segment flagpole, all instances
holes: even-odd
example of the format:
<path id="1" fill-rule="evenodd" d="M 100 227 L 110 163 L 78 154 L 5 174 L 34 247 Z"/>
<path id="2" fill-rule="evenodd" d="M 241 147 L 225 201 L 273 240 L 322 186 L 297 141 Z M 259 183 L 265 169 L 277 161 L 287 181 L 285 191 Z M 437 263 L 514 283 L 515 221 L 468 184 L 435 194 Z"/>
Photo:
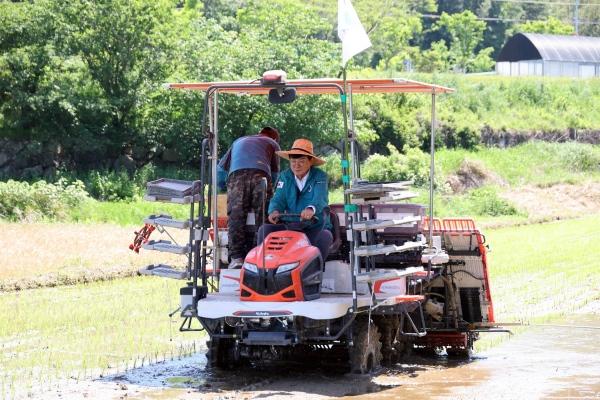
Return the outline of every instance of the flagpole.
<path id="1" fill-rule="evenodd" d="M 351 204 L 350 195 L 346 192 L 350 187 L 350 173 L 354 179 L 358 177 L 356 150 L 355 136 L 353 130 L 353 122 L 351 121 L 351 132 L 348 128 L 347 104 L 350 99 L 350 112 L 352 112 L 351 98 L 347 99 L 350 91 L 348 89 L 346 65 L 353 56 L 370 47 L 371 43 L 350 0 L 338 0 L 338 36 L 342 43 L 342 59 L 343 93 L 341 99 L 344 124 L 344 135 L 342 143 L 342 179 L 344 187 L 344 208 L 347 236 L 350 241 L 350 258 L 352 269 L 352 286 L 353 304 L 352 311 L 357 312 L 357 284 L 356 280 L 360 266 L 360 260 L 354 253 L 354 247 L 358 244 L 359 236 L 353 229 L 353 224 L 359 216 L 357 205 Z M 352 173 L 349 172 L 350 167 L 348 155 L 348 140 L 350 140 L 350 148 L 352 155 Z"/>
<path id="2" fill-rule="evenodd" d="M 346 192 L 350 187 L 350 179 L 348 151 L 348 126 L 347 103 L 347 86 L 346 65 L 342 65 L 343 92 L 341 99 L 344 129 L 344 135 L 342 139 L 342 155 L 341 159 L 342 173 L 342 179 L 344 190 L 344 204 L 345 226 L 348 233 L 347 238 L 351 238 L 350 249 L 350 258 L 352 269 L 352 277 L 351 281 L 352 287 L 352 295 L 353 301 L 352 312 L 356 312 L 358 306 L 357 299 L 357 285 L 356 278 L 359 272 L 359 267 L 358 258 L 354 254 L 354 248 L 356 244 L 356 235 L 352 229 L 353 219 L 350 215 L 353 213 L 356 219 L 356 205 L 351 204 L 350 195 Z"/>

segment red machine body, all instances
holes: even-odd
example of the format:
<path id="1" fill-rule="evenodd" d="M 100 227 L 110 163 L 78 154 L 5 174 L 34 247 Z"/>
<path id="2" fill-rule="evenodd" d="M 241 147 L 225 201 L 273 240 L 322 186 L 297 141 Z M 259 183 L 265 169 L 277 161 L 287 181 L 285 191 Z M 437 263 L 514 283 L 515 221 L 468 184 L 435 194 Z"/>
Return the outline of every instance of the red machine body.
<path id="1" fill-rule="evenodd" d="M 248 253 L 242 268 L 240 283 L 240 299 L 247 301 L 269 301 L 282 302 L 312 300 L 320 298 L 323 266 L 323 262 L 318 248 L 312 246 L 304 233 L 290 230 L 284 230 L 269 234 L 261 245 L 257 246 Z"/>

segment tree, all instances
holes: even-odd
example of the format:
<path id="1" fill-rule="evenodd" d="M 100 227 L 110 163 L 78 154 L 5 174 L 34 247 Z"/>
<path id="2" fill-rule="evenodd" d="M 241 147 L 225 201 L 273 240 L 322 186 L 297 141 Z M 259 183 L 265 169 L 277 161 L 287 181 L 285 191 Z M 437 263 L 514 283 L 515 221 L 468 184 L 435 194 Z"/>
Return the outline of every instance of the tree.
<path id="1" fill-rule="evenodd" d="M 372 42 L 379 60 L 376 66 L 381 69 L 400 71 L 404 70 L 404 60 L 410 60 L 415 47 L 410 45 L 412 40 L 420 35 L 422 31 L 422 26 L 419 17 L 406 15 L 402 17 L 385 16 L 381 21 L 376 32 L 372 36 Z"/>
<path id="2" fill-rule="evenodd" d="M 51 17 L 47 10 L 35 4 L 23 3 L 0 2 L 0 112 L 2 116 L 0 120 L 0 135 L 16 138 L 25 138 L 32 139 L 44 134 L 37 129 L 38 123 L 43 116 L 43 112 L 39 108 L 35 96 L 39 85 L 44 76 L 47 66 L 50 62 L 53 50 L 51 43 L 48 38 L 52 36 Z"/>
<path id="3" fill-rule="evenodd" d="M 545 20 L 529 21 L 525 23 L 516 25 L 515 32 L 534 33 L 540 33 L 560 35 L 569 35 L 574 34 L 574 28 L 572 25 L 568 24 L 562 22 L 556 18 L 552 16 Z"/>
<path id="4" fill-rule="evenodd" d="M 136 127 L 136 106 L 141 102 L 148 87 L 156 85 L 163 81 L 167 73 L 172 45 L 168 42 L 172 8 L 171 2 L 166 0 L 152 2 L 139 0 L 101 0 L 97 1 L 78 0 L 70 2 L 52 2 L 52 8 L 58 19 L 60 41 L 56 44 L 65 57 L 76 56 L 82 59 L 91 77 L 101 90 L 98 102 L 107 102 L 109 118 L 103 129 L 96 131 L 96 146 L 87 149 L 89 154 L 81 156 L 85 160 L 101 159 L 109 155 L 116 155 L 140 141 Z"/>
<path id="5" fill-rule="evenodd" d="M 600 25 L 596 22 L 600 20 L 600 6 L 592 4 L 583 4 L 580 9 L 579 16 L 580 20 L 585 21 L 585 23 L 582 23 L 579 27 L 579 35 L 593 36 L 600 37 Z"/>
<path id="6" fill-rule="evenodd" d="M 434 25 L 434 29 L 442 31 L 449 35 L 450 39 L 449 51 L 452 69 L 465 72 L 473 70 L 473 61 L 476 57 L 476 50 L 480 44 L 483 38 L 483 32 L 485 28 L 485 22 L 478 20 L 476 16 L 470 11 L 461 12 L 463 13 L 450 15 L 446 13 L 442 13 L 440 20 Z M 488 58 L 491 51 L 487 51 L 483 55 L 488 54 Z"/>
<path id="7" fill-rule="evenodd" d="M 418 58 L 417 66 L 417 70 L 421 72 L 425 72 L 448 71 L 450 68 L 449 61 L 450 63 L 450 54 L 445 42 L 442 40 L 437 42 L 432 43 L 430 49 L 421 52 Z"/>

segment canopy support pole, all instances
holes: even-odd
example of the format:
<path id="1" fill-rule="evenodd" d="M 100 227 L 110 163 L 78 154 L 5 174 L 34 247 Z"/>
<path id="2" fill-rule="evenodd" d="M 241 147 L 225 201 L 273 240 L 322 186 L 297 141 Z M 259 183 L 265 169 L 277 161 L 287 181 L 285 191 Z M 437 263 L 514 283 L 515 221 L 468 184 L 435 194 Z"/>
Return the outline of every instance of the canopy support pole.
<path id="1" fill-rule="evenodd" d="M 436 113 L 436 95 L 435 88 L 432 92 L 431 117 L 430 149 L 430 174 L 429 197 L 429 230 L 428 247 L 431 251 L 432 247 L 433 225 L 434 205 L 433 203 L 434 187 L 434 174 L 435 144 L 435 135 Z"/>
<path id="2" fill-rule="evenodd" d="M 212 152 L 211 157 L 211 171 L 212 175 L 211 180 L 211 185 L 212 193 L 209 194 L 212 196 L 212 217 L 214 234 L 213 237 L 213 277 L 218 278 L 218 270 L 220 257 L 219 248 L 220 243 L 218 232 L 218 211 L 217 172 L 218 150 L 218 91 L 215 91 L 213 98 L 213 125 L 212 129 L 213 133 L 213 142 L 211 148 Z"/>

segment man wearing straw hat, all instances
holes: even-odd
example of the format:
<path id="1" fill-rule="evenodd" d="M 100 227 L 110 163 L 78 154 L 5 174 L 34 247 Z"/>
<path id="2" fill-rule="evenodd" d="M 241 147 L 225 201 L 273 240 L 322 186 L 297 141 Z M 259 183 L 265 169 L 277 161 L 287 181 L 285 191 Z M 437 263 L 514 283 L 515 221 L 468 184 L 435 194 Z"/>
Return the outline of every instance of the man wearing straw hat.
<path id="1" fill-rule="evenodd" d="M 310 140 L 302 138 L 295 141 L 291 149 L 287 151 L 277 151 L 275 154 L 290 161 L 290 168 L 281 173 L 277 182 L 275 193 L 269 204 L 268 219 L 271 224 L 264 224 L 259 230 L 257 240 L 258 244 L 262 243 L 264 237 L 273 232 L 286 229 L 284 225 L 271 225 L 278 223 L 280 213 L 299 214 L 302 221 L 315 221 L 311 224 L 307 224 L 303 230 L 313 246 L 318 247 L 325 262 L 333 239 L 328 211 L 324 213 L 324 209 L 328 208 L 328 186 L 326 173 L 315 167 L 326 162 L 313 153 L 313 145 Z"/>

